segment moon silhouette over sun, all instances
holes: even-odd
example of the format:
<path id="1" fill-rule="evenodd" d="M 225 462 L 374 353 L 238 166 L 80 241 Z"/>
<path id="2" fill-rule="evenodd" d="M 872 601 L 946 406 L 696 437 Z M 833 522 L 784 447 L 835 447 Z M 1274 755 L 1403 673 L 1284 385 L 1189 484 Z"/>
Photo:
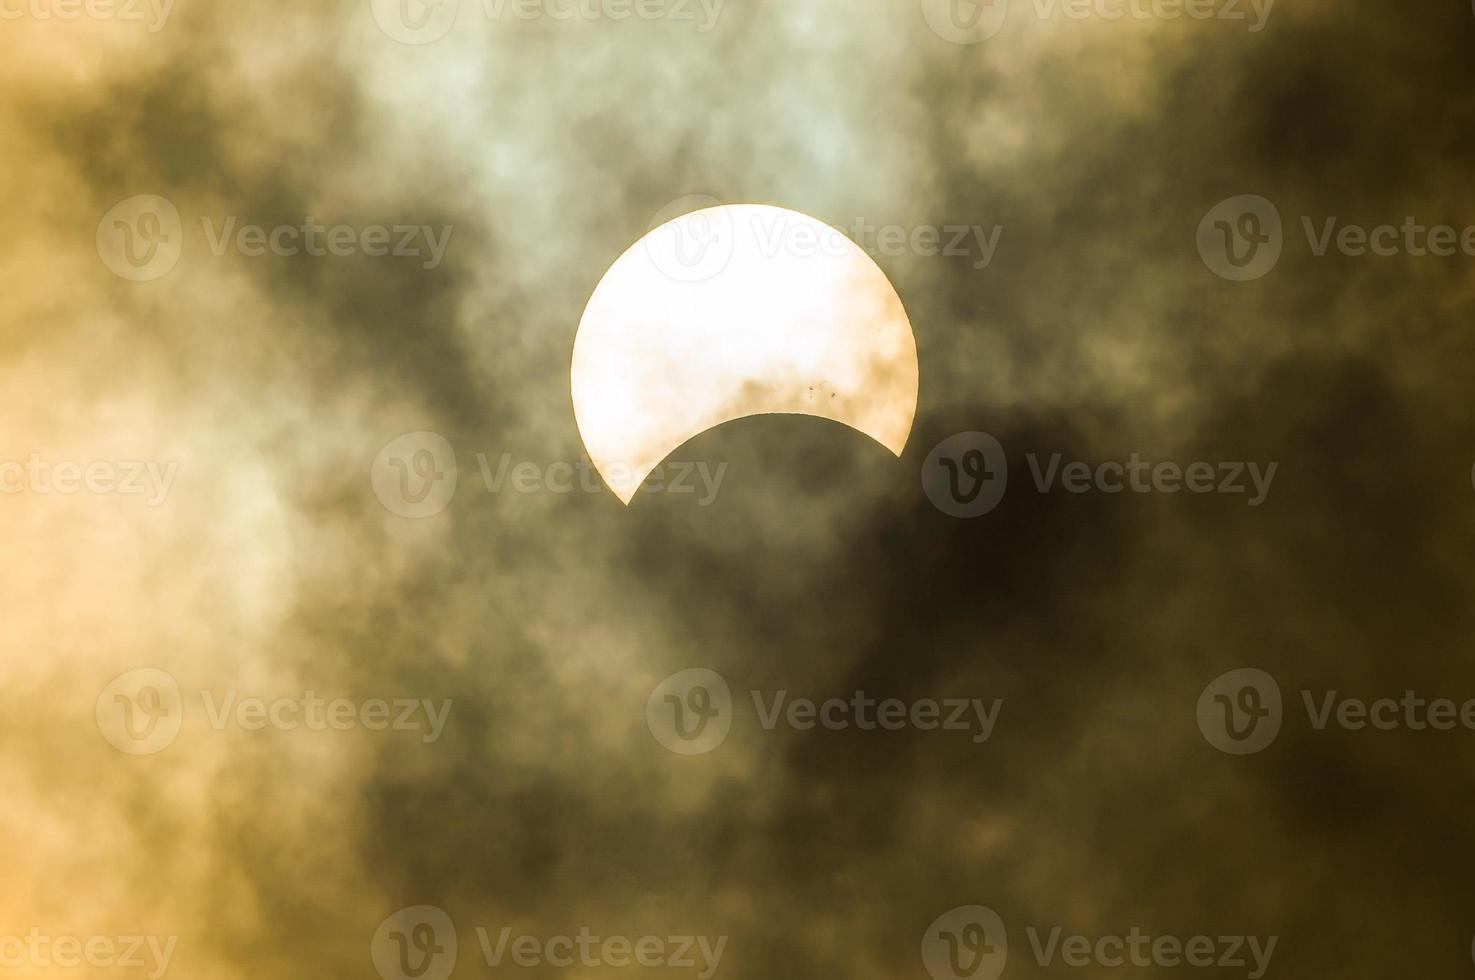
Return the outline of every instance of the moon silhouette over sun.
<path id="1" fill-rule="evenodd" d="M 897 292 L 871 257 L 838 230 L 801 213 L 765 205 L 726 205 L 687 213 L 653 230 L 616 260 L 594 291 L 581 319 L 572 353 L 571 386 L 576 422 L 592 463 L 621 501 L 629 505 L 644 480 L 665 458 L 691 438 L 728 421 L 763 414 L 800 414 L 834 420 L 867 435 L 899 457 L 909 437 L 917 407 L 919 370 L 913 330 Z"/>

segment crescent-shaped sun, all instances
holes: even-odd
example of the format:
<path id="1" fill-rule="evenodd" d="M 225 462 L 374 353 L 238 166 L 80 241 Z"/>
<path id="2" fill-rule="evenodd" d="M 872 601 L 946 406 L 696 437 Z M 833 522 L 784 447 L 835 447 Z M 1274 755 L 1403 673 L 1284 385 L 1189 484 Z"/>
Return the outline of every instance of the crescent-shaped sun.
<path id="1" fill-rule="evenodd" d="M 900 457 L 911 430 L 917 405 L 919 373 L 914 333 L 896 290 L 870 256 L 840 232 L 804 214 L 765 205 L 731 205 L 691 212 L 655 229 L 616 260 L 596 288 L 584 312 L 574 344 L 570 381 L 576 420 L 591 462 L 618 497 L 628 505 L 651 470 L 684 442 L 722 423 L 759 414 L 804 414 L 837 421 L 859 430 Z"/>

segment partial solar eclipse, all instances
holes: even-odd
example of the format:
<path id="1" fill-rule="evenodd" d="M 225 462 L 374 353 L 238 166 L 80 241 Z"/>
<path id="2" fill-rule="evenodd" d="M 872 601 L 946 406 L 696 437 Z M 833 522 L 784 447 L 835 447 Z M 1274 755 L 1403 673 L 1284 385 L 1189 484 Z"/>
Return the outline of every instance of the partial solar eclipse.
<path id="1" fill-rule="evenodd" d="M 908 439 L 917 407 L 919 371 L 913 330 L 896 290 L 870 256 L 837 230 L 807 215 L 768 205 L 729 205 L 694 211 L 657 227 L 615 261 L 596 288 L 584 312 L 574 344 L 570 382 L 577 425 L 593 465 L 622 502 L 629 504 L 648 475 L 671 453 L 692 438 L 725 422 L 761 414 L 808 415 L 840 422 L 872 438 L 899 458 Z"/>

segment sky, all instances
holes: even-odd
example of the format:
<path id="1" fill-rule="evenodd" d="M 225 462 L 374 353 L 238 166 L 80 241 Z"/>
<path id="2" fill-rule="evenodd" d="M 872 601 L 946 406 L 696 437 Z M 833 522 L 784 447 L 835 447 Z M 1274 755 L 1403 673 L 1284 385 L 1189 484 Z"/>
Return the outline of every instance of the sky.
<path id="1" fill-rule="evenodd" d="M 645 0 L 255 3 L 2 1 L 0 55 L 0 492 L 0 971 L 16 976 L 673 977 L 1251 976 L 1274 939 L 1262 976 L 1464 977 L 1473 966 L 1475 850 L 1466 803 L 1475 765 L 1469 552 L 1475 530 L 1473 193 L 1475 14 L 1460 0 L 1217 2 L 1014 0 L 969 23 L 934 0 Z M 586 303 L 616 258 L 694 200 L 777 205 L 841 228 L 894 285 L 916 338 L 919 403 L 900 459 L 861 433 L 824 418 L 772 414 L 721 424 L 685 442 L 627 507 L 589 466 L 569 391 L 572 349 Z M 1191 966 L 1165 946 L 1117 969 L 1109 960 L 1132 935 L 1214 941 L 1213 965 Z M 942 475 L 983 457 L 1006 476 L 972 516 Z M 902 704 L 894 727 L 864 723 L 865 698 Z M 717 713 L 694 742 L 676 712 Z M 790 704 L 839 700 L 825 722 Z"/>

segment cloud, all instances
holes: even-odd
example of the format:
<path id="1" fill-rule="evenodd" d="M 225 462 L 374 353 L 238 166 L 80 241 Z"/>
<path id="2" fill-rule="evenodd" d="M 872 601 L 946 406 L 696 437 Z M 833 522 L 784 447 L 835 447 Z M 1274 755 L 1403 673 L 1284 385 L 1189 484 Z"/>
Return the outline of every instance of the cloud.
<path id="1" fill-rule="evenodd" d="M 1317 258 L 1291 238 L 1275 272 L 1249 285 L 1216 279 L 1193 248 L 1198 220 L 1221 199 L 1251 192 L 1276 200 L 1293 237 L 1304 214 L 1361 222 L 1467 222 L 1463 102 L 1431 99 L 1466 62 L 1473 24 L 1462 9 L 1318 3 L 1278 6 L 1260 35 L 1217 22 L 1021 20 L 977 47 L 946 43 L 904 2 L 727 3 L 710 32 L 682 20 L 491 19 L 469 2 L 441 41 L 408 46 L 383 33 L 368 3 L 180 6 L 156 34 L 127 23 L 17 21 L 0 125 L 13 164 L 0 179 L 6 239 L 0 333 L 6 459 L 177 461 L 180 475 L 159 507 L 129 497 L 30 493 L 1 497 L 4 721 L 5 918 L 58 933 L 179 935 L 176 969 L 200 978 L 363 971 L 376 926 L 403 906 L 437 905 L 460 925 L 463 960 L 476 958 L 474 925 L 559 933 L 728 935 L 727 976 L 915 973 L 922 930 L 948 907 L 983 902 L 1011 921 L 1090 930 L 1281 934 L 1276 967 L 1288 973 L 1446 972 L 1471 926 L 1458 855 L 1468 836 L 1448 801 L 1469 757 L 1459 736 L 1286 733 L 1272 751 L 1241 761 L 1216 754 L 1192 723 L 1198 692 L 1223 671 L 1256 664 L 1294 687 L 1467 697 L 1471 429 L 1465 409 L 1471 277 L 1463 260 Z M 718 427 L 681 448 L 682 459 L 730 467 L 710 507 L 690 496 L 488 492 L 475 454 L 548 464 L 582 455 L 567 384 L 574 331 L 594 284 L 670 200 L 693 193 L 791 207 L 835 224 L 1003 225 L 995 260 L 881 254 L 918 335 L 922 404 L 901 462 L 856 432 L 812 418 L 765 417 Z M 996 735 L 983 746 L 935 732 L 765 731 L 746 716 L 710 756 L 676 757 L 650 738 L 644 703 L 661 678 L 694 665 L 719 671 L 735 693 L 1004 698 Z M 1281 471 L 1264 507 L 1214 497 L 1036 494 L 1024 453 L 1084 459 L 1274 459 Z M 201 691 L 257 696 L 454 699 L 445 737 L 432 746 L 394 733 L 211 729 Z M 451 232 L 442 264 L 388 256 L 212 252 L 204 230 L 229 220 L 256 225 L 422 225 Z M 958 522 L 930 506 L 916 476 L 932 445 L 973 428 L 998 436 L 1015 467 L 1003 505 L 984 519 Z M 188 712 L 180 739 L 156 757 L 127 758 L 97 736 L 94 699 L 115 676 L 147 665 L 178 679 Z M 454 446 L 462 481 L 445 512 L 412 522 L 384 510 L 366 476 L 383 445 L 425 429 Z M 164 195 L 180 211 L 181 260 L 157 281 L 125 282 L 98 259 L 98 219 L 135 194 Z"/>

